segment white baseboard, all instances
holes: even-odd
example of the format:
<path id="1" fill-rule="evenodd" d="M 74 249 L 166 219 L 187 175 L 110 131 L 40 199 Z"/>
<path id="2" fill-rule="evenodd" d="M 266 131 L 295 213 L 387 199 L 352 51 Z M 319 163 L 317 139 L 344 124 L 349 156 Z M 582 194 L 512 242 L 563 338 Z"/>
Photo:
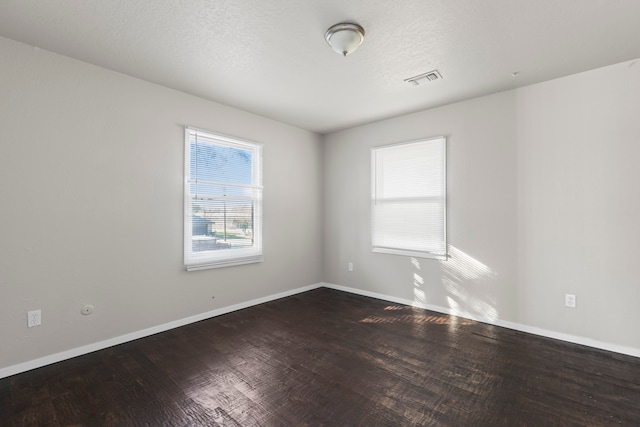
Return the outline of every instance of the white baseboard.
<path id="1" fill-rule="evenodd" d="M 539 328 L 512 322 L 471 316 L 467 313 L 462 313 L 450 308 L 420 303 L 405 299 L 349 287 L 328 283 L 319 283 L 225 307 L 167 323 L 98 342 L 75 348 L 4 368 L 0 369 L 0 379 L 58 362 L 131 341 L 210 318 L 282 298 L 323 287 L 406 305 L 418 307 L 437 312 L 456 316 L 532 334 L 632 356 L 640 358 L 640 349 L 608 343 L 592 339 Z"/>
<path id="2" fill-rule="evenodd" d="M 495 320 L 474 316 L 449 308 L 433 305 L 420 303 L 405 299 L 349 287 L 342 286 L 329 283 L 322 283 L 324 287 L 401 304 L 411 306 L 417 307 L 445 314 L 457 316 L 514 330 L 591 347 L 604 350 L 636 357 L 640 357 L 640 349 L 632 347 L 623 346 L 579 336 L 544 329 L 503 320 Z"/>
<path id="3" fill-rule="evenodd" d="M 152 335 L 172 329 L 253 306 L 297 294 L 322 287 L 322 283 L 311 285 L 229 306 L 181 319 L 138 331 L 94 343 L 46 356 L 26 362 L 0 369 L 0 379 L 75 357 Z"/>

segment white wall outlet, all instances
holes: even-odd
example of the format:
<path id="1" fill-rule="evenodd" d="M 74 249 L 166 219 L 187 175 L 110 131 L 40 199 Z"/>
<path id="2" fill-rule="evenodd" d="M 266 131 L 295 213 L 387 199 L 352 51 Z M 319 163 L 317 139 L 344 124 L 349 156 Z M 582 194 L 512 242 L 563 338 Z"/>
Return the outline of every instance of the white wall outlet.
<path id="1" fill-rule="evenodd" d="M 28 319 L 27 326 L 30 328 L 36 326 L 41 325 L 41 311 L 40 309 L 32 311 L 28 311 L 27 315 Z"/>
<path id="2" fill-rule="evenodd" d="M 87 304 L 82 307 L 81 312 L 84 315 L 89 315 L 93 313 L 94 309 L 93 305 L 89 304 Z"/>
<path id="3" fill-rule="evenodd" d="M 348 264 L 348 271 L 353 271 L 353 264 L 354 263 L 350 262 Z"/>
<path id="4" fill-rule="evenodd" d="M 565 306 L 571 308 L 576 308 L 576 295 L 572 294 L 565 294 Z"/>

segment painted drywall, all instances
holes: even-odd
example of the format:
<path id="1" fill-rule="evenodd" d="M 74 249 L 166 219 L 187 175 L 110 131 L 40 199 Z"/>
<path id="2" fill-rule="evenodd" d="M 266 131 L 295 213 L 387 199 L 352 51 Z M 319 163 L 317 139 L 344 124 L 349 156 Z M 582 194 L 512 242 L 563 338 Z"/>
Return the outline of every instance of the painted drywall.
<path id="1" fill-rule="evenodd" d="M 319 135 L 9 40 L 0 38 L 0 317 L 0 369 L 39 358 L 263 297 L 322 282 L 322 161 L 322 142 Z M 182 265 L 184 124 L 264 143 L 264 263 L 185 273 Z M 43 325 L 28 329 L 26 312 L 41 308 Z M 83 317 L 79 310 L 86 303 L 94 304 L 95 313 Z"/>
<path id="2" fill-rule="evenodd" d="M 640 161 L 640 64 L 632 61 L 539 84 L 329 134 L 325 139 L 325 282 L 430 306 L 495 323 L 507 323 L 620 347 L 640 350 L 640 336 L 635 325 L 639 324 L 640 277 L 635 260 L 640 251 L 640 192 L 638 168 Z M 370 249 L 370 147 L 445 134 L 448 146 L 448 233 L 451 259 L 442 261 L 372 253 Z M 577 294 L 577 309 L 564 308 L 564 293 Z M 348 271 L 348 262 L 354 263 L 354 271 Z M 429 85 L 421 89 L 428 96 Z"/>
<path id="3" fill-rule="evenodd" d="M 518 90 L 518 238 L 519 286 L 518 303 L 520 319 L 524 322 L 640 349 L 640 334 L 637 329 L 640 319 L 637 303 L 640 299 L 640 277 L 637 260 L 640 250 L 640 168 L 640 61 L 635 60 Z M 561 305 L 565 293 L 577 294 L 577 309 L 566 309 Z"/>

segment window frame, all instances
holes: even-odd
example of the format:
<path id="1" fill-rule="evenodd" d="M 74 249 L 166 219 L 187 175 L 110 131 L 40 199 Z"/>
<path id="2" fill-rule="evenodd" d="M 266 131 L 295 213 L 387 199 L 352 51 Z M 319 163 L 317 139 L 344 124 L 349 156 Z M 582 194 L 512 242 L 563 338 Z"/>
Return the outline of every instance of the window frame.
<path id="1" fill-rule="evenodd" d="M 447 161 L 447 143 L 445 136 L 437 136 L 415 140 L 373 147 L 371 149 L 371 246 L 372 252 L 378 253 L 444 260 L 448 259 L 447 224 L 447 173 L 446 169 Z M 382 202 L 382 198 L 378 196 L 378 183 L 382 179 L 379 175 L 377 154 L 387 150 L 391 150 L 417 144 L 430 143 L 435 143 L 439 141 L 442 143 L 442 199 L 441 203 L 442 207 L 442 230 L 441 228 L 442 239 L 437 240 L 438 244 L 441 245 L 441 251 L 422 250 L 417 250 L 405 247 L 394 247 L 379 245 L 376 238 L 376 205 Z M 416 201 L 407 199 L 405 206 Z M 428 185 L 425 181 L 422 185 Z"/>
<path id="2" fill-rule="evenodd" d="M 262 195 L 263 190 L 262 181 L 263 162 L 262 155 L 263 144 L 193 127 L 185 126 L 185 137 L 184 148 L 185 152 L 184 181 L 184 267 L 186 271 L 191 271 L 263 262 L 263 247 L 262 236 L 263 218 Z M 253 243 L 251 247 L 197 251 L 193 251 L 193 203 L 195 195 L 191 193 L 191 185 L 193 181 L 191 177 L 191 144 L 194 137 L 197 145 L 199 137 L 206 144 L 224 147 L 241 149 L 252 153 L 251 160 L 251 184 L 247 185 L 225 181 L 231 186 L 250 188 L 254 196 L 250 198 L 253 202 Z M 212 196 L 211 200 L 222 197 L 221 196 Z M 229 200 L 235 200 L 232 196 Z"/>

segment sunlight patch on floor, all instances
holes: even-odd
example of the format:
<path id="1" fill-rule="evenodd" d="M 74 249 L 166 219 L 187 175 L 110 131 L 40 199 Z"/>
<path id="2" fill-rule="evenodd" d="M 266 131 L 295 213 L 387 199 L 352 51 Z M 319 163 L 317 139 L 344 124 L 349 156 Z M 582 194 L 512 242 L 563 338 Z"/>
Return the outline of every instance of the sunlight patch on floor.
<path id="1" fill-rule="evenodd" d="M 453 316 L 431 312 L 425 309 L 409 306 L 389 306 L 384 309 L 387 313 L 379 315 L 371 315 L 359 321 L 362 323 L 377 324 L 385 324 L 398 323 L 412 325 L 434 324 L 451 326 L 466 325 L 474 323 L 473 321 L 467 319 L 463 319 Z"/>

